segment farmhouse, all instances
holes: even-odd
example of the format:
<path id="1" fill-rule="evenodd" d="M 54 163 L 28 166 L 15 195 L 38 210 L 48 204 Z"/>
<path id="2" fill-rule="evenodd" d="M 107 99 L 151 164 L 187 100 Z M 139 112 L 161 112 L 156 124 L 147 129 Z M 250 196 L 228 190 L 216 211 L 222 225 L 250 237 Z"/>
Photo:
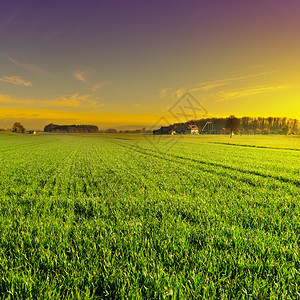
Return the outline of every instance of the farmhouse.
<path id="1" fill-rule="evenodd" d="M 188 127 L 185 132 L 187 134 L 199 134 L 199 129 L 197 125 L 188 125 Z"/>

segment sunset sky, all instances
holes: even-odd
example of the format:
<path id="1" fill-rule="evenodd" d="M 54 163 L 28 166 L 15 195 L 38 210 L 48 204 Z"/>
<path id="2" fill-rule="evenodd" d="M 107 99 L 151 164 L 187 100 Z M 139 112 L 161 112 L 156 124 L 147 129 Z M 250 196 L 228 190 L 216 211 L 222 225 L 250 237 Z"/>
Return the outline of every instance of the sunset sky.
<path id="1" fill-rule="evenodd" d="M 300 119 L 300 0 L 199 0 L 171 1 L 116 0 L 112 1 L 92 0 L 55 0 L 47 1 L 35 0 L 1 2 L 0 18 L 0 127 L 12 127 L 13 122 L 20 121 L 28 128 L 42 129 L 47 123 L 72 124 L 94 124 L 102 128 L 130 125 L 151 126 L 155 124 L 175 121 L 169 110 L 184 93 L 189 91 L 204 107 L 206 116 L 226 117 L 232 114 L 239 116 L 280 116 Z"/>

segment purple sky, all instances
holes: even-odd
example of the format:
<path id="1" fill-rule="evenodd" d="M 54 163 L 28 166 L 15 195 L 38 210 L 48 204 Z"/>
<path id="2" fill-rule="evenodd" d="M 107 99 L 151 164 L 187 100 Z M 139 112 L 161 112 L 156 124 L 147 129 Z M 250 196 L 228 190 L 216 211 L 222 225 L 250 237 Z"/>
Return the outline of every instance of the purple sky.
<path id="1" fill-rule="evenodd" d="M 185 89 L 193 90 L 204 82 L 238 77 L 267 74 L 262 78 L 245 82 L 236 81 L 232 87 L 239 91 L 243 88 L 247 91 L 275 89 L 277 94 L 266 95 L 266 103 L 270 104 L 271 98 L 279 100 L 283 93 L 280 88 L 296 82 L 299 77 L 300 38 L 298 33 L 300 26 L 300 1 L 251 0 L 163 1 L 112 1 L 90 0 L 85 1 L 71 0 L 57 1 L 24 0 L 20 1 L 8 1 L 1 5 L 0 16 L 0 96 L 21 102 L 19 106 L 15 104 L 10 105 L 7 101 L 0 102 L 0 107 L 22 109 L 56 109 L 70 114 L 70 119 L 75 120 L 72 116 L 73 112 L 83 111 L 87 113 L 96 110 L 83 103 L 89 94 L 100 115 L 117 113 L 138 115 L 148 113 L 156 115 L 174 103 L 174 91 Z M 206 95 L 203 100 L 211 114 L 220 115 L 229 115 L 228 104 L 216 103 L 217 98 L 229 90 L 223 90 L 218 93 Z M 78 105 L 48 107 L 44 99 L 54 100 L 79 94 Z M 232 113 L 241 114 L 263 115 L 267 113 L 266 106 L 263 110 L 245 109 L 237 99 L 235 103 L 230 103 Z M 299 87 L 293 85 L 293 91 L 287 91 L 291 105 L 285 113 L 291 115 L 299 95 Z M 35 99 L 39 104 L 32 107 L 24 104 L 29 99 Z M 168 89 L 170 93 L 167 99 L 162 99 L 161 95 Z M 280 109 L 279 101 L 273 114 L 278 114 Z M 196 92 L 197 98 L 203 95 Z"/>

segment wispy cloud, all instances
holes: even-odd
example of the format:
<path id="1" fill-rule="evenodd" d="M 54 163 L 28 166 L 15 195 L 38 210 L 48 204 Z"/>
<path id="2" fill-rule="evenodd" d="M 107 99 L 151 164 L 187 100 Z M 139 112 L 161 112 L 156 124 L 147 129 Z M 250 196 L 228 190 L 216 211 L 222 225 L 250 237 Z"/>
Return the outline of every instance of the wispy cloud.
<path id="1" fill-rule="evenodd" d="M 168 99 L 168 97 L 172 91 L 172 89 L 170 88 L 163 88 L 159 93 L 160 98 L 163 100 L 165 100 L 167 97 Z"/>
<path id="2" fill-rule="evenodd" d="M 57 36 L 61 34 L 64 30 L 63 28 L 56 28 L 54 29 L 53 29 L 47 34 L 43 37 L 43 40 L 49 40 L 53 39 Z"/>
<path id="3" fill-rule="evenodd" d="M 103 87 L 104 87 L 110 84 L 110 81 L 104 81 L 102 82 L 97 84 L 92 87 L 92 91 L 95 92 Z"/>
<path id="4" fill-rule="evenodd" d="M 3 20 L 0 24 L 0 31 L 5 27 L 10 24 L 13 23 L 14 20 L 17 19 L 18 16 L 20 11 L 18 10 L 20 9 L 18 9 L 14 11 L 5 18 Z"/>
<path id="5" fill-rule="evenodd" d="M 242 69 L 237 70 L 233 70 L 230 72 L 228 73 L 230 74 L 241 73 L 241 71 L 247 71 L 251 70 L 260 69 L 268 67 L 268 65 L 266 64 L 260 64 L 256 65 L 253 65 L 246 67 L 241 70 Z"/>
<path id="6" fill-rule="evenodd" d="M 72 108 L 75 109 L 77 108 L 83 111 L 91 109 L 95 110 L 103 106 L 103 103 L 99 102 L 99 99 L 94 98 L 93 95 L 87 94 L 81 94 L 75 93 L 73 94 L 65 95 L 49 97 L 47 99 L 33 98 L 22 98 L 16 97 L 9 95 L 0 94 L 0 104 L 5 104 L 5 106 L 13 106 L 17 105 L 20 107 L 28 108 L 29 109 L 33 107 L 41 109 L 53 109 L 57 108 L 62 109 L 64 108 L 68 110 Z"/>
<path id="7" fill-rule="evenodd" d="M 191 92 L 204 91 L 208 91 L 215 88 L 230 85 L 236 82 L 246 80 L 244 79 L 249 79 L 261 77 L 268 74 L 272 73 L 275 71 L 271 71 L 267 72 L 262 72 L 254 74 L 245 75 L 241 76 L 227 78 L 215 80 L 213 80 L 201 82 L 192 86 L 187 87 L 183 90 L 188 90 Z M 181 90 L 182 89 L 177 90 L 180 92 Z"/>
<path id="8" fill-rule="evenodd" d="M 244 80 L 259 78 L 272 73 L 275 71 L 268 71 L 266 72 L 259 72 L 259 73 L 243 75 L 220 79 L 204 81 L 191 85 L 181 87 L 176 89 L 164 88 L 159 93 L 161 99 L 165 99 L 168 98 L 172 100 L 175 100 L 179 98 L 187 92 L 195 93 L 200 92 L 205 92 L 211 94 L 216 92 L 213 91 L 221 88 L 226 89 L 230 88 L 230 86 L 236 83 L 241 84 Z"/>
<path id="9" fill-rule="evenodd" d="M 89 89 L 94 93 L 95 93 L 100 90 L 104 87 L 109 86 L 111 89 L 123 94 L 124 94 L 123 90 L 114 85 L 114 83 L 108 80 L 105 80 L 98 83 L 95 83 L 95 79 L 90 78 L 95 72 L 92 68 L 88 67 L 74 70 L 72 73 L 73 77 L 77 80 L 82 82 L 86 84 Z"/>
<path id="10" fill-rule="evenodd" d="M 84 76 L 83 74 L 77 72 L 73 72 L 73 74 L 74 78 L 78 80 L 86 83 L 87 81 L 87 80 Z"/>
<path id="11" fill-rule="evenodd" d="M 13 57 L 6 56 L 8 60 L 19 67 L 36 74 L 50 77 L 54 78 L 54 76 L 49 73 L 41 68 L 35 64 L 31 63 L 22 63 L 12 58 Z"/>
<path id="12" fill-rule="evenodd" d="M 6 104 L 13 105 L 11 104 L 25 105 L 29 105 L 34 103 L 35 101 L 33 99 L 25 98 L 17 98 L 13 96 L 10 95 L 0 94 L 0 104 Z"/>
<path id="13" fill-rule="evenodd" d="M 0 82 L 1 81 L 9 83 L 16 85 L 23 86 L 28 86 L 26 87 L 32 86 L 32 83 L 29 81 L 25 80 L 18 76 L 4 76 L 0 78 Z"/>
<path id="14" fill-rule="evenodd" d="M 141 106 L 141 105 L 137 103 L 133 103 L 133 106 L 136 108 L 140 108 Z"/>
<path id="15" fill-rule="evenodd" d="M 244 98 L 250 96 L 259 94 L 272 92 L 280 90 L 283 90 L 288 88 L 288 86 L 280 85 L 276 86 L 273 86 L 255 87 L 248 88 L 236 90 L 226 91 L 221 91 L 215 94 L 216 102 L 220 102 L 232 100 L 240 98 Z"/>
<path id="16" fill-rule="evenodd" d="M 87 83 L 88 83 L 88 77 L 93 74 L 93 71 L 89 68 L 81 68 L 83 69 L 78 69 L 72 72 L 74 78 L 82 82 Z"/>
<path id="17" fill-rule="evenodd" d="M 65 95 L 42 101 L 42 105 L 43 104 L 47 106 L 60 107 L 78 107 L 80 106 L 93 107 L 101 105 L 96 99 L 94 99 L 92 95 L 88 94 L 80 95 L 82 94 L 74 93 L 76 94 Z"/>

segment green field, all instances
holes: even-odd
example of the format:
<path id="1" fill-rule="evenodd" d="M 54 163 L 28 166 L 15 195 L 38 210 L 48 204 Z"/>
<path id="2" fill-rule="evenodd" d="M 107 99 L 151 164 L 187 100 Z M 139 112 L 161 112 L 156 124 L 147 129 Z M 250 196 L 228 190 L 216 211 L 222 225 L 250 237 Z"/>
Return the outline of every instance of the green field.
<path id="1" fill-rule="evenodd" d="M 171 137 L 145 137 L 130 135 L 18 135 L 2 133 L 0 138 L 0 294 L 3 298 L 76 299 L 238 299 L 300 299 L 300 258 L 299 254 L 300 234 L 300 138 L 281 136 L 236 136 L 231 139 L 227 136 L 206 136 L 175 138 Z"/>

